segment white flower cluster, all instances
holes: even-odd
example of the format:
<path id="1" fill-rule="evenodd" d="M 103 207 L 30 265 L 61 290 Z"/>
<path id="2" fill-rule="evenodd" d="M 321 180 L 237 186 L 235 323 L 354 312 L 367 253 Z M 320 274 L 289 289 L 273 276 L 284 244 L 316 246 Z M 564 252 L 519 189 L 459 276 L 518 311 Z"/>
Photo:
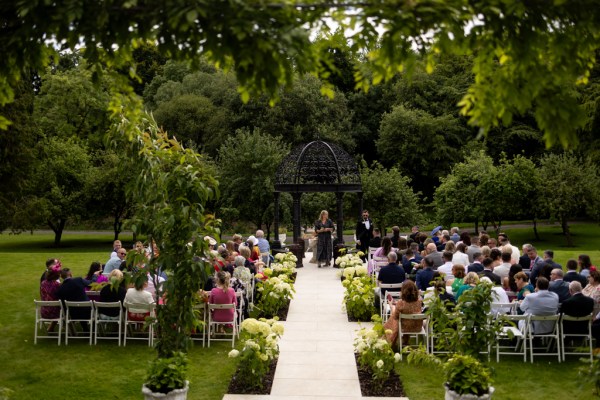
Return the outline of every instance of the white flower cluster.
<path id="1" fill-rule="evenodd" d="M 339 267 L 344 268 L 355 267 L 364 265 L 362 260 L 358 255 L 354 254 L 346 254 L 346 255 L 336 258 L 335 264 L 339 266 Z"/>
<path id="2" fill-rule="evenodd" d="M 370 329 L 363 328 L 357 331 L 357 336 L 354 342 L 355 350 L 359 355 L 359 359 L 361 363 L 369 364 L 375 373 L 374 367 L 381 372 L 378 373 L 385 375 L 393 368 L 393 364 L 400 361 L 400 353 L 393 353 L 390 345 L 386 340 L 382 338 L 380 334 L 376 328 Z M 378 327 L 381 327 L 380 322 Z"/>
<path id="3" fill-rule="evenodd" d="M 297 262 L 297 258 L 294 254 L 290 252 L 285 252 L 287 253 L 277 253 L 274 258 L 277 262 L 281 263 L 290 262 L 295 264 Z"/>
<path id="4" fill-rule="evenodd" d="M 243 321 L 241 325 L 241 332 L 246 334 L 243 343 L 242 353 L 246 353 L 250 352 L 255 354 L 261 361 L 267 361 L 272 359 L 278 355 L 278 339 L 284 334 L 284 328 L 282 324 L 273 319 L 263 319 L 257 320 L 253 318 L 248 318 Z M 235 358 L 239 356 L 241 352 L 233 350 L 229 353 L 229 357 Z"/>

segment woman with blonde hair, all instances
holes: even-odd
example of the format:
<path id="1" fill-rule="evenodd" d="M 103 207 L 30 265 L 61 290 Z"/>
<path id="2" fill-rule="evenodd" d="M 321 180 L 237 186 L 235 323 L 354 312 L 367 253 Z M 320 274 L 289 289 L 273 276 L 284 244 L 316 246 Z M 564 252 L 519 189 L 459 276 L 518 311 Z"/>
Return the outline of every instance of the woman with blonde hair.
<path id="1" fill-rule="evenodd" d="M 322 262 L 325 266 L 329 266 L 333 255 L 333 250 L 332 233 L 335 229 L 333 222 L 328 217 L 328 211 L 322 209 L 319 219 L 315 222 L 314 229 L 317 234 L 317 264 L 320 269 Z"/>
<path id="2" fill-rule="evenodd" d="M 230 273 L 223 271 L 219 271 L 216 275 L 216 287 L 212 289 L 209 295 L 209 303 L 214 304 L 237 304 L 237 300 L 234 289 L 230 287 Z M 235 309 L 224 309 L 222 310 L 214 310 L 212 317 L 213 320 L 219 322 L 225 322 L 233 320 Z"/>
<path id="3" fill-rule="evenodd" d="M 463 293 L 468 290 L 470 290 L 476 286 L 479 282 L 479 276 L 474 272 L 469 272 L 465 277 L 463 283 L 463 284 L 458 290 L 456 294 L 456 299 L 458 300 Z"/>

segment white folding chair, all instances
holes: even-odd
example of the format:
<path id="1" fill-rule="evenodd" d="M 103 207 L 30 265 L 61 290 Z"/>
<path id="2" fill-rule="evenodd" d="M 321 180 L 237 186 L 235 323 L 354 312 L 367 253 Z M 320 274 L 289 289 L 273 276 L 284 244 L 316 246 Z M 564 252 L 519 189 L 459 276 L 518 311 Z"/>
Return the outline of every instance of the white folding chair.
<path id="1" fill-rule="evenodd" d="M 197 332 L 192 333 L 191 338 L 194 341 L 202 341 L 202 347 L 205 347 L 206 336 L 207 324 L 207 303 L 202 302 L 194 306 L 194 312 L 197 313 L 198 320 L 202 320 L 202 328 L 201 332 L 195 331 Z"/>
<path id="2" fill-rule="evenodd" d="M 527 331 L 529 327 L 529 315 L 518 315 L 502 314 L 498 316 L 504 323 L 500 331 L 496 337 L 496 350 L 497 362 L 500 362 L 500 354 L 511 355 L 523 355 L 523 361 L 526 362 L 527 358 Z M 521 330 L 519 327 L 519 322 L 523 321 Z"/>
<path id="3" fill-rule="evenodd" d="M 369 247 L 368 249 L 367 262 L 371 261 L 373 259 L 374 255 L 378 248 L 374 247 Z"/>
<path id="4" fill-rule="evenodd" d="M 236 306 L 237 322 L 237 326 L 241 326 L 242 321 L 244 320 L 243 309 L 245 303 L 244 298 L 244 294 L 246 294 L 242 291 L 236 291 L 237 307 Z M 239 337 L 239 331 L 238 333 L 238 339 Z"/>
<path id="5" fill-rule="evenodd" d="M 527 332 L 529 341 L 530 360 L 533 363 L 534 354 L 541 356 L 551 356 L 555 355 L 558 357 L 558 361 L 561 362 L 561 350 L 560 329 L 559 324 L 560 318 L 560 314 L 547 316 L 531 315 L 529 317 L 529 324 Z M 549 323 L 545 330 L 548 332 L 535 333 L 535 327 L 538 326 L 538 331 L 540 330 L 539 325 L 535 323 L 544 322 Z M 533 340 L 537 338 L 542 341 L 542 343 L 546 342 L 546 345 L 541 347 L 533 347 Z M 556 352 L 550 352 L 554 341 L 556 348 Z M 535 352 L 539 350 L 544 348 L 545 352 Z"/>
<path id="6" fill-rule="evenodd" d="M 409 335 L 409 341 L 411 337 L 415 337 L 417 347 L 419 344 L 419 337 L 422 336 L 425 342 L 426 351 L 429 352 L 428 345 L 429 345 L 428 316 L 425 314 L 399 314 L 399 332 L 398 337 L 399 349 L 399 353 L 402 360 L 402 347 L 408 347 L 411 345 L 403 346 L 402 341 L 403 335 Z M 402 320 L 421 320 L 421 330 L 418 332 L 406 332 L 402 330 Z"/>
<path id="7" fill-rule="evenodd" d="M 516 308 L 518 304 L 517 302 L 501 303 L 503 302 L 492 302 L 491 307 L 492 314 L 496 317 L 500 316 L 501 315 L 515 315 L 516 313 Z"/>
<path id="8" fill-rule="evenodd" d="M 93 301 L 94 309 L 94 323 L 95 327 L 94 336 L 94 344 L 97 344 L 98 339 L 117 340 L 120 347 L 121 343 L 121 337 L 123 317 L 123 307 L 120 301 L 114 302 L 105 302 Z M 107 310 L 112 311 L 118 316 L 108 316 L 102 312 Z M 115 329 L 109 329 L 111 325 L 115 327 Z"/>
<path id="9" fill-rule="evenodd" d="M 155 303 L 149 304 L 128 303 L 124 303 L 125 311 L 125 319 L 123 341 L 123 345 L 126 346 L 127 339 L 134 340 L 148 340 L 148 346 L 153 346 L 154 327 L 155 321 L 154 321 L 156 305 Z M 134 320 L 129 318 L 129 314 L 133 310 L 137 310 L 133 312 L 138 314 L 140 310 L 144 313 L 149 313 L 148 317 L 143 321 Z M 138 335 L 138 333 L 142 333 L 144 335 Z M 145 327 L 148 330 L 144 331 Z"/>
<path id="10" fill-rule="evenodd" d="M 403 283 L 396 283 L 388 284 L 382 283 L 378 285 L 379 291 L 380 314 L 383 321 L 388 319 L 383 315 L 391 313 L 391 309 L 387 309 L 387 297 L 385 297 L 390 291 L 394 292 L 399 293 Z M 383 294 L 384 290 L 385 288 L 385 295 Z"/>
<path id="11" fill-rule="evenodd" d="M 581 350 L 587 346 L 591 363 L 593 360 L 592 335 L 592 324 L 594 315 L 593 314 L 581 317 L 575 317 L 563 314 L 561 318 L 561 333 L 560 337 L 561 339 L 562 359 L 565 360 L 565 355 L 576 355 L 580 356 L 586 353 L 576 350 Z M 586 332 L 584 334 L 582 328 L 582 333 L 565 333 L 565 323 L 566 321 L 577 324 L 585 325 Z M 570 339 L 580 339 L 583 346 L 574 346 L 568 351 L 565 345 L 565 338 Z"/>
<path id="12" fill-rule="evenodd" d="M 60 345 L 62 333 L 64 312 L 62 304 L 60 300 L 52 301 L 42 301 L 34 300 L 35 308 L 35 321 L 34 344 L 37 344 L 37 338 L 43 338 L 58 339 L 58 345 Z M 59 316 L 56 318 L 46 318 L 42 316 L 42 307 L 46 307 L 57 308 L 59 311 Z M 58 332 L 56 333 L 48 330 L 50 326 L 58 326 Z"/>
<path id="13" fill-rule="evenodd" d="M 211 341 L 227 341 L 231 340 L 232 348 L 235 346 L 235 339 L 238 329 L 237 323 L 238 319 L 236 311 L 236 305 L 232 303 L 230 304 L 212 304 L 208 303 L 208 317 L 209 323 L 208 332 L 208 347 L 210 347 Z M 215 321 L 213 318 L 213 313 L 218 310 L 230 310 L 233 309 L 233 315 L 231 320 L 225 321 Z M 217 332 L 218 327 L 223 327 L 223 332 Z M 226 329 L 231 326 L 232 330 L 229 334 Z"/>
<path id="14" fill-rule="evenodd" d="M 401 299 L 401 291 L 387 291 L 384 298 L 380 300 L 384 303 L 381 313 L 382 322 L 385 323 L 389 318 L 391 314 L 394 304 Z"/>
<path id="15" fill-rule="evenodd" d="M 81 339 L 88 338 L 90 346 L 92 344 L 94 312 L 92 302 L 88 300 L 89 301 L 64 301 L 66 311 L 65 324 L 65 345 L 68 345 L 68 339 Z M 77 314 L 80 312 L 86 314 L 78 316 L 73 314 Z M 78 325 L 81 327 L 81 331 L 76 330 Z M 89 314 L 86 311 L 88 308 Z"/>
<path id="16" fill-rule="evenodd" d="M 373 260 L 373 269 L 371 273 L 372 280 L 375 285 L 377 282 L 378 272 L 379 274 L 380 269 L 388 264 L 387 258 L 383 257 L 375 257 Z"/>

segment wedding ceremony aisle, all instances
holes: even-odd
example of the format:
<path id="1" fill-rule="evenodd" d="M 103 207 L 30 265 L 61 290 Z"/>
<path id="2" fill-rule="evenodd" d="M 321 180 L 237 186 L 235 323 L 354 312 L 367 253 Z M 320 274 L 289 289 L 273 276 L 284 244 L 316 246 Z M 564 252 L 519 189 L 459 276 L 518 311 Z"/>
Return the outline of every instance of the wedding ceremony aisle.
<path id="1" fill-rule="evenodd" d="M 310 257 L 306 257 L 303 261 L 304 268 L 299 269 L 295 285 L 296 293 L 290 305 L 287 321 L 283 322 L 285 331 L 280 341 L 280 354 L 270 395 L 236 395 L 226 394 L 222 400 L 296 400 L 323 399 L 339 400 L 362 399 L 353 347 L 355 332 L 359 327 L 358 323 L 348 322 L 346 312 L 342 309 L 343 289 L 336 269 L 332 267 L 318 268 L 316 264 L 309 263 Z M 405 397 L 381 397 L 388 400 L 409 400 Z M 367 399 L 379 399 L 375 397 L 363 397 Z"/>

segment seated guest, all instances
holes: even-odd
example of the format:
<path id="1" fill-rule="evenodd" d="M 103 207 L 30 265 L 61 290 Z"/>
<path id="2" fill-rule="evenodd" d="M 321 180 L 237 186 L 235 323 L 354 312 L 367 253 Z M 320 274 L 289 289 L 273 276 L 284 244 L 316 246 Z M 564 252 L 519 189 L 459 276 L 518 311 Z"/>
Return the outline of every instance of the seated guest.
<path id="1" fill-rule="evenodd" d="M 468 255 L 466 253 L 467 246 L 463 243 L 458 243 L 456 246 L 456 251 L 453 255 L 452 261 L 453 265 L 460 264 L 464 266 L 468 266 L 470 264 Z"/>
<path id="2" fill-rule="evenodd" d="M 516 287 L 518 289 L 517 296 L 517 300 L 521 301 L 527 296 L 532 293 L 534 293 L 534 287 L 529 283 L 529 279 L 525 273 L 521 271 L 514 275 Z"/>
<path id="3" fill-rule="evenodd" d="M 565 282 L 563 279 L 563 273 L 562 269 L 554 268 L 551 273 L 551 279 L 548 290 L 555 293 L 559 296 L 559 303 L 561 304 L 570 297 L 569 283 Z"/>
<path id="4" fill-rule="evenodd" d="M 117 256 L 118 250 L 122 248 L 122 244 L 120 240 L 115 240 L 113 243 L 113 250 L 110 255 L 110 258 L 116 258 Z"/>
<path id="5" fill-rule="evenodd" d="M 502 254 L 500 250 L 496 248 L 491 248 L 490 254 L 489 256 L 493 261 L 492 266 L 493 264 L 493 268 L 494 272 L 496 268 L 502 264 Z"/>
<path id="6" fill-rule="evenodd" d="M 250 248 L 248 246 L 244 245 L 240 245 L 239 248 L 239 252 L 241 256 L 245 259 L 244 265 L 248 268 L 253 275 L 254 275 L 258 272 L 254 261 L 250 260 L 251 252 Z"/>
<path id="7" fill-rule="evenodd" d="M 390 252 L 393 250 L 390 238 L 386 237 L 381 240 L 381 247 L 377 248 L 377 249 L 373 255 L 373 259 L 370 260 L 368 264 L 368 269 L 369 273 L 375 270 L 376 263 L 376 259 L 380 259 L 379 260 L 387 258 Z"/>
<path id="8" fill-rule="evenodd" d="M 110 259 L 105 265 L 103 273 L 108 275 L 111 271 L 116 269 L 120 269 L 122 263 L 125 259 L 127 255 L 127 251 L 125 249 L 121 248 L 116 251 L 116 257 L 111 257 Z"/>
<path id="9" fill-rule="evenodd" d="M 252 286 L 253 275 L 250 271 L 245 265 L 246 259 L 242 256 L 236 256 L 234 261 L 235 265 L 235 268 L 233 273 L 233 277 L 239 279 L 247 290 Z"/>
<path id="10" fill-rule="evenodd" d="M 478 273 L 482 272 L 484 268 L 483 267 L 482 263 L 483 257 L 481 251 L 477 251 L 473 253 L 473 262 L 469 265 L 467 269 L 467 273 L 472 272 Z"/>
<path id="11" fill-rule="evenodd" d="M 47 271 L 44 281 L 41 282 L 40 287 L 40 299 L 43 301 L 54 301 L 59 300 L 58 293 L 60 286 L 59 275 L 60 277 L 60 267 L 55 265 L 48 270 Z M 44 318 L 58 318 L 60 315 L 60 307 L 44 307 L 41 308 L 41 316 Z"/>
<path id="12" fill-rule="evenodd" d="M 430 283 L 433 278 L 433 264 L 434 262 L 432 258 L 424 258 L 421 263 L 416 273 L 416 284 L 419 290 L 425 291 L 431 284 Z"/>
<path id="13" fill-rule="evenodd" d="M 455 298 L 452 294 L 448 292 L 446 284 L 439 273 L 439 271 L 435 271 L 433 278 L 433 285 L 427 289 L 424 295 L 423 303 L 425 308 L 429 307 L 434 296 L 438 296 L 439 299 L 445 304 L 448 311 L 452 311 L 456 302 Z"/>
<path id="14" fill-rule="evenodd" d="M 562 314 L 574 317 L 583 317 L 592 314 L 595 305 L 593 299 L 584 295 L 583 296 L 581 284 L 577 281 L 573 281 L 569 283 L 570 297 L 563 302 L 560 308 Z M 587 333 L 587 322 L 583 321 L 563 321 L 563 332 L 571 334 L 583 334 Z"/>
<path id="15" fill-rule="evenodd" d="M 600 273 L 594 266 L 589 273 L 588 280 L 588 284 L 583 288 L 582 293 L 587 296 L 592 298 L 594 301 L 594 315 L 597 315 L 600 311 Z"/>
<path id="16" fill-rule="evenodd" d="M 519 309 L 525 314 L 530 314 L 536 316 L 545 316 L 554 315 L 558 314 L 559 302 L 558 294 L 548 291 L 549 281 L 543 277 L 538 277 L 536 283 L 536 292 L 529 294 L 521 303 Z M 533 332 L 536 334 L 548 333 L 552 331 L 554 325 L 554 321 L 533 321 Z M 523 325 L 526 321 L 519 321 L 519 327 L 523 330 Z"/>
<path id="17" fill-rule="evenodd" d="M 514 278 L 517 273 L 522 272 L 522 266 L 519 264 L 513 264 L 510 268 L 509 273 L 507 277 L 503 279 L 503 287 L 507 292 L 510 301 L 516 300 L 519 289 L 518 289 Z"/>
<path id="18" fill-rule="evenodd" d="M 373 231 L 373 237 L 369 242 L 369 247 L 378 248 L 382 246 L 382 240 L 380 231 L 378 228 L 374 228 Z"/>
<path id="19" fill-rule="evenodd" d="M 260 248 L 259 250 L 258 243 L 258 239 L 254 236 L 252 235 L 247 238 L 246 244 L 251 251 L 251 254 L 249 259 L 254 262 L 255 262 L 261 259 Z"/>
<path id="20" fill-rule="evenodd" d="M 238 234 L 234 234 L 232 238 L 232 240 L 234 244 L 234 251 L 238 252 L 239 254 L 239 248 L 242 243 L 242 235 Z"/>
<path id="21" fill-rule="evenodd" d="M 499 265 L 494 267 L 493 272 L 500 277 L 503 282 L 505 278 L 508 278 L 508 275 L 511 267 L 511 263 L 512 253 L 508 252 L 502 252 L 501 255 L 501 261 L 503 261 Z"/>
<path id="22" fill-rule="evenodd" d="M 450 284 L 453 294 L 457 293 L 459 288 L 464 284 L 464 279 L 466 275 L 464 265 L 460 264 L 454 264 L 453 267 L 452 274 L 455 278 L 450 281 L 447 281 L 446 284 Z"/>
<path id="23" fill-rule="evenodd" d="M 123 278 L 123 273 L 119 270 L 113 270 L 108 277 L 108 284 L 104 286 L 100 292 L 100 302 L 116 302 L 118 301 L 122 303 L 125 299 L 127 291 L 125 287 L 125 281 Z M 118 319 L 119 314 L 119 310 L 114 308 L 102 308 L 99 317 L 100 319 L 111 320 Z"/>
<path id="24" fill-rule="evenodd" d="M 419 291 L 416 285 L 412 281 L 408 280 L 402 285 L 401 298 L 395 305 L 388 320 L 384 326 L 385 332 L 392 331 L 386 334 L 386 340 L 394 347 L 398 338 L 400 314 L 418 314 L 422 312 L 422 302 L 419 296 Z M 423 326 L 423 320 L 403 320 L 401 322 L 403 332 L 420 332 Z M 409 337 L 406 336 L 401 339 L 407 345 Z"/>
<path id="25" fill-rule="evenodd" d="M 61 277 L 63 281 L 57 292 L 58 298 L 63 301 L 79 301 L 77 302 L 89 301 L 88 297 L 85 289 L 92 283 L 80 277 L 73 278 L 70 269 L 64 267 L 61 272 Z M 89 308 L 73 308 L 69 311 L 74 319 L 86 319 L 90 317 L 91 309 Z"/>
<path id="26" fill-rule="evenodd" d="M 458 301 L 460 297 L 465 291 L 470 290 L 478 284 L 479 284 L 479 276 L 474 272 L 468 272 L 464 279 L 464 283 L 457 291 L 455 295 L 456 300 Z"/>
<path id="27" fill-rule="evenodd" d="M 567 271 L 564 275 L 563 279 L 565 282 L 569 282 L 576 281 L 580 282 L 581 286 L 584 287 L 587 285 L 587 278 L 583 276 L 577 272 L 578 265 L 576 260 L 572 259 L 569 259 L 566 265 Z"/>
<path id="28" fill-rule="evenodd" d="M 143 281 L 137 280 L 135 283 L 135 287 L 128 289 L 124 299 L 124 303 L 133 304 L 154 304 L 155 302 L 154 298 L 150 292 L 144 290 L 148 285 L 148 281 Z M 134 321 L 145 321 L 145 318 L 149 316 L 150 313 L 144 309 L 129 308 L 128 313 L 128 319 Z"/>
<path id="29" fill-rule="evenodd" d="M 492 297 L 492 303 L 509 303 L 509 299 L 507 294 L 505 290 L 500 286 L 494 286 L 492 281 L 488 277 L 484 276 L 480 278 L 480 283 L 486 283 L 492 285 L 491 291 Z M 506 314 L 510 313 L 511 309 L 510 307 L 503 307 L 496 305 L 492 304 L 491 311 L 494 314 L 502 313 Z"/>
<path id="30" fill-rule="evenodd" d="M 432 259 L 433 263 L 432 269 L 435 270 L 444 263 L 443 259 L 442 258 L 442 252 L 437 251 L 437 248 L 435 243 L 431 242 L 426 245 L 425 250 L 425 258 Z"/>
<path id="31" fill-rule="evenodd" d="M 495 285 L 499 285 L 501 284 L 501 280 L 499 276 L 493 273 L 493 262 L 492 258 L 488 257 L 484 259 L 482 263 L 484 268 L 482 272 L 478 275 L 488 277 L 494 284 Z"/>
<path id="32" fill-rule="evenodd" d="M 59 260 L 55 258 L 51 258 L 46 261 L 46 268 L 42 275 L 40 279 L 40 283 L 46 280 L 46 275 L 48 271 L 49 270 L 56 265 L 58 265 L 58 269 L 60 270 L 61 269 L 61 265 Z"/>
<path id="33" fill-rule="evenodd" d="M 209 299 L 209 303 L 216 304 L 237 304 L 237 300 L 234 289 L 230 287 L 230 276 L 227 272 L 219 271 L 216 276 L 216 287 L 210 291 Z M 212 317 L 213 321 L 222 322 L 232 321 L 235 311 L 234 309 L 225 309 L 223 310 L 215 310 Z"/>
<path id="34" fill-rule="evenodd" d="M 387 256 L 388 260 L 388 264 L 381 268 L 377 277 L 378 285 L 383 284 L 390 284 L 401 283 L 405 281 L 405 273 L 404 269 L 397 264 L 397 255 L 394 251 L 390 251 Z M 385 288 L 382 288 L 380 292 L 381 298 L 384 298 L 386 290 Z M 383 238 L 386 239 L 390 238 Z M 391 246 L 391 240 L 390 243 Z"/>
<path id="35" fill-rule="evenodd" d="M 408 248 L 405 253 L 403 257 L 402 266 L 406 274 L 415 274 L 416 272 L 415 268 L 421 263 L 422 257 L 411 248 Z"/>
<path id="36" fill-rule="evenodd" d="M 103 276 L 102 273 L 102 265 L 98 262 L 96 261 L 91 263 L 90 267 L 86 276 L 85 279 L 91 282 L 96 283 L 102 283 L 108 281 L 107 277 Z"/>
<path id="37" fill-rule="evenodd" d="M 453 255 L 452 253 L 448 251 L 444 251 L 442 256 L 443 258 L 444 264 L 438 267 L 437 271 L 444 275 L 444 279 L 446 282 L 451 281 L 454 279 L 454 275 L 452 274 L 453 266 L 452 261 Z"/>
<path id="38" fill-rule="evenodd" d="M 580 270 L 580 274 L 585 277 L 587 278 L 589 275 L 590 270 L 591 272 L 591 267 L 593 266 L 591 262 L 590 256 L 585 254 L 580 254 L 578 257 L 578 263 L 581 269 Z"/>

